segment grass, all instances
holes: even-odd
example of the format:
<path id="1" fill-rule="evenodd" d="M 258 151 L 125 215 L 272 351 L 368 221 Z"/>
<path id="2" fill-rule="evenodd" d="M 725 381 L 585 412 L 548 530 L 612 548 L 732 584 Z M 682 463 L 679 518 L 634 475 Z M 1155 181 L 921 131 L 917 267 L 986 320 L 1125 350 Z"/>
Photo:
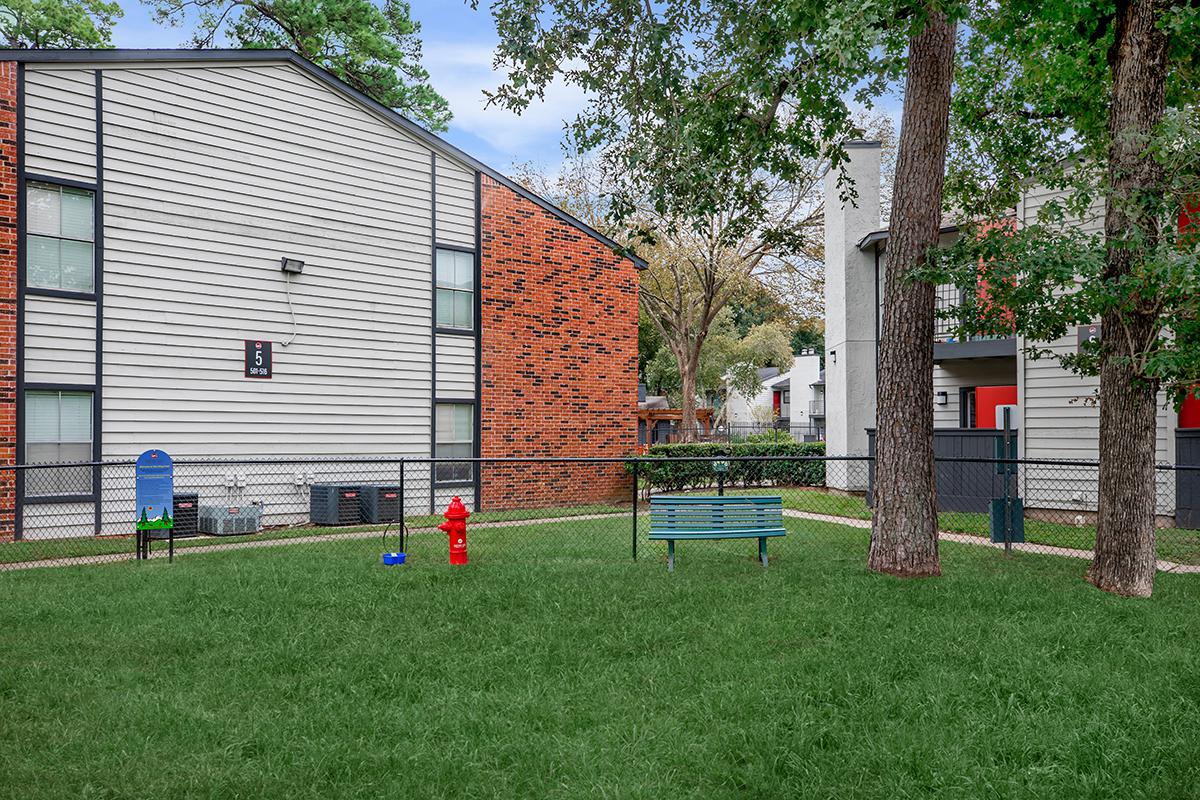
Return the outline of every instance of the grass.
<path id="1" fill-rule="evenodd" d="M 81 558 L 134 553 L 135 542 L 132 531 L 128 536 L 88 536 L 64 538 L 25 540 L 0 544 L 0 564 L 15 564 L 48 559 Z M 353 534 L 397 529 L 396 524 L 328 527 L 309 524 L 272 528 L 250 535 L 213 537 L 207 536 L 175 539 L 176 549 L 255 541 Z M 571 517 L 601 514 L 628 513 L 631 508 L 601 504 L 591 504 L 567 507 L 535 508 L 510 511 L 485 511 L 472 514 L 471 523 L 533 520 L 551 517 Z M 434 527 L 443 521 L 443 515 L 409 515 L 405 520 L 408 528 Z M 153 542 L 152 549 L 167 549 L 166 538 Z"/>
<path id="2" fill-rule="evenodd" d="M 772 488 L 729 489 L 729 494 L 778 494 L 782 496 L 785 508 L 812 513 L 866 520 L 871 518 L 871 512 L 862 496 L 832 493 L 819 489 L 783 487 Z M 1073 525 L 1027 517 L 1025 521 L 1025 541 L 1032 543 L 1090 551 L 1094 546 L 1096 530 L 1092 524 Z M 1159 558 L 1182 564 L 1200 564 L 1200 531 L 1177 528 L 1160 528 L 1156 533 Z M 988 515 L 981 513 L 957 512 L 941 512 L 939 516 L 939 527 L 944 531 L 990 537 L 990 521 Z"/>
<path id="3" fill-rule="evenodd" d="M 0 796 L 31 798 L 201 797 L 308 798 L 718 798 L 773 797 L 1193 798 L 1200 781 L 1200 627 L 1194 623 L 1200 584 L 1195 576 L 1159 576 L 1154 599 L 1130 602 L 1102 594 L 1080 580 L 1085 562 L 945 544 L 942 579 L 907 582 L 865 573 L 866 532 L 843 526 L 789 519 L 790 536 L 771 542 L 772 567 L 757 567 L 752 542 L 682 543 L 674 576 L 664 572 L 662 548 L 643 541 L 640 561 L 628 559 L 629 528 L 611 519 L 476 530 L 470 541 L 472 564 L 449 569 L 444 535 L 416 534 L 405 568 L 382 567 L 378 540 L 306 543 L 147 562 L 2 574 L 4 666 L 0 676 Z"/>

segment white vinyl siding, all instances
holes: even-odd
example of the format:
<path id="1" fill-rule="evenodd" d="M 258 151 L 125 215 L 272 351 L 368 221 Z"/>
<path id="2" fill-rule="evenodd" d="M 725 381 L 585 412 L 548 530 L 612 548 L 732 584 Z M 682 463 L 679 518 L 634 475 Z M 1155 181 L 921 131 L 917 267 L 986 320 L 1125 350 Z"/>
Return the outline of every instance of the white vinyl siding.
<path id="1" fill-rule="evenodd" d="M 92 301 L 50 297 L 26 296 L 25 303 L 24 367 L 26 381 L 32 383 L 53 383 L 92 384 L 95 378 L 95 305 Z"/>
<path id="2" fill-rule="evenodd" d="M 107 458 L 129 457 L 152 445 L 180 457 L 211 455 L 427 454 L 430 416 L 431 234 L 430 151 L 373 114 L 288 65 L 210 66 L 126 69 L 105 71 L 105 282 L 104 451 Z M 243 339 L 273 340 L 273 379 L 243 378 Z M 279 257 L 304 259 L 304 273 L 291 281 L 297 337 L 284 349 L 292 328 Z"/>
<path id="3" fill-rule="evenodd" d="M 473 337 L 448 334 L 438 334 L 436 345 L 437 360 L 436 379 L 436 393 L 438 397 L 468 399 L 475 397 L 475 342 Z"/>
<path id="4" fill-rule="evenodd" d="M 474 249 L 476 243 L 475 226 L 475 173 L 451 160 L 439 155 L 436 160 L 436 175 L 437 238 L 439 243 L 451 244 Z"/>
<path id="5" fill-rule="evenodd" d="M 1097 377 L 1083 377 L 1064 369 L 1056 358 L 1046 357 L 1035 360 L 1019 354 L 1023 396 L 1021 445 L 1023 457 L 1031 459 L 1098 459 L 1099 410 L 1097 405 L 1099 381 Z M 1029 468 L 1025 480 L 1026 504 L 1031 507 L 1047 507 L 1088 512 L 1095 511 L 1096 470 L 1078 470 L 1076 479 L 1064 481 L 1063 468 Z M 1023 197 L 1017 214 L 1023 225 L 1036 222 L 1038 211 L 1048 202 L 1064 194 L 1035 185 Z M 1170 440 L 1174 435 L 1174 415 L 1167 406 L 1164 396 L 1160 395 L 1157 428 L 1157 460 L 1164 463 L 1170 459 Z M 1082 218 L 1068 221 L 1089 234 L 1103 234 L 1104 202 L 1099 199 Z M 1174 494 L 1166 486 L 1171 473 L 1160 473 L 1159 514 L 1174 514 Z M 1049 344 L 1049 349 L 1060 355 L 1076 351 L 1078 334 L 1072 329 L 1067 335 Z"/>
<path id="6" fill-rule="evenodd" d="M 935 396 L 934 417 L 934 428 L 960 428 L 960 389 L 967 387 L 992 386 L 1011 386 L 1017 384 L 1013 358 L 995 358 L 991 359 L 963 359 L 946 361 L 934 367 L 933 379 Z M 947 402 L 945 406 L 935 405 L 938 391 L 947 392 Z"/>
<path id="7" fill-rule="evenodd" d="M 30 64 L 25 68 L 25 170 L 35 174 L 93 182 L 96 176 L 95 96 L 95 73 L 92 69 L 64 68 Z"/>

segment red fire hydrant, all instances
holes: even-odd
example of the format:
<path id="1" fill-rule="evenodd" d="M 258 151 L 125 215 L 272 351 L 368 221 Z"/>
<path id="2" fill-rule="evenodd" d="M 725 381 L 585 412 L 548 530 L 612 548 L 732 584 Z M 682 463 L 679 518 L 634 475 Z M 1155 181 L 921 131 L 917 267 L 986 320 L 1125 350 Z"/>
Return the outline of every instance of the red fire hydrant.
<path id="1" fill-rule="evenodd" d="M 449 534 L 449 564 L 455 565 L 468 563 L 468 557 L 466 539 L 466 520 L 470 515 L 459 497 L 455 495 L 444 515 L 446 521 L 437 527 Z"/>

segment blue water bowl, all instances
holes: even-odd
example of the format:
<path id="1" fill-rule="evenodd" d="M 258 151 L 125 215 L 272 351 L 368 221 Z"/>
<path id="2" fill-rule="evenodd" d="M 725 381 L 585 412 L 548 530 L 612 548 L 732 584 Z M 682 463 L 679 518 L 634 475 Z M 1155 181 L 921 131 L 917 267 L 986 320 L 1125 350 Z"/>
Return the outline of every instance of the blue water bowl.
<path id="1" fill-rule="evenodd" d="M 405 563 L 406 558 L 406 554 L 402 552 L 396 552 L 392 553 L 385 553 L 381 556 L 385 565 L 400 565 Z"/>

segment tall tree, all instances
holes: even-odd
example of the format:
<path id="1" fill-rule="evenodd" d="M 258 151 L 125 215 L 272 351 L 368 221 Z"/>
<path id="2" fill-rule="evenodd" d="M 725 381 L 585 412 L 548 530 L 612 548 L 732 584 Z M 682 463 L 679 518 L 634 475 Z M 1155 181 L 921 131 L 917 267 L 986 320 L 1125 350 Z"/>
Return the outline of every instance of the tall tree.
<path id="1" fill-rule="evenodd" d="M 421 64 L 420 24 L 413 20 L 408 0 L 386 0 L 381 8 L 370 0 L 145 0 L 160 23 L 176 27 L 195 23 L 189 44 L 198 48 L 212 47 L 224 40 L 245 48 L 288 48 L 333 73 L 357 90 L 434 131 L 445 130 L 451 115 L 446 100 L 431 87 L 428 73 Z"/>
<path id="2" fill-rule="evenodd" d="M 508 81 L 490 96 L 493 101 L 519 111 L 538 96 L 558 76 L 586 90 L 591 102 L 569 127 L 574 141 L 583 150 L 600 149 L 618 184 L 611 207 L 615 219 L 630 219 L 645 205 L 673 225 L 686 222 L 703 236 L 707 220 L 735 209 L 727 235 L 737 238 L 749 230 L 763 232 L 770 243 L 773 180 L 794 186 L 822 159 L 838 170 L 847 155 L 841 143 L 862 133 L 851 117 L 851 99 L 869 102 L 907 67 L 906 116 L 893 191 L 890 285 L 885 338 L 892 336 L 880 377 L 881 399 L 880 450 L 883 461 L 870 560 L 872 568 L 897 574 L 922 575 L 938 573 L 932 469 L 932 348 L 933 290 L 905 280 L 937 241 L 955 27 L 945 14 L 958 11 L 959 2 L 841 2 L 837 0 L 662 0 L 496 0 L 491 5 L 500 37 L 496 63 L 508 72 Z M 683 309 L 702 320 L 720 307 L 714 304 Z M 680 343 L 698 352 L 702 335 Z"/>
<path id="3" fill-rule="evenodd" d="M 1032 224 L 974 231 L 949 254 L 943 278 L 965 285 L 980 285 L 979 264 L 985 264 L 986 290 L 967 296 L 966 325 L 982 332 L 1015 331 L 1026 338 L 1031 356 L 1054 355 L 1073 371 L 1099 376 L 1100 476 L 1096 549 L 1088 575 L 1094 585 L 1120 595 L 1150 595 L 1155 571 L 1155 470 L 1157 393 L 1161 388 L 1177 399 L 1200 378 L 1200 243 L 1181 230 L 1180 215 L 1200 194 L 1200 169 L 1195 154 L 1199 146 L 1200 7 L 1161 0 L 1119 0 L 1113 6 L 1008 0 L 976 29 L 966 51 L 955 109 L 955 142 L 950 184 L 965 209 L 989 219 L 1006 212 L 1016 200 L 1026 177 L 1034 176 L 1063 197 L 1046 205 Z M 1103 340 L 1077 353 L 1062 354 L 1042 345 L 1099 319 Z M 1103 233 L 1091 236 L 1074 225 L 1097 201 L 1103 202 Z"/>
<path id="4" fill-rule="evenodd" d="M 0 32 L 6 47 L 24 49 L 83 48 L 106 48 L 111 46 L 112 25 L 124 14 L 118 3 L 101 0 L 0 0 Z"/>
<path id="5" fill-rule="evenodd" d="M 876 465 L 874 487 L 875 504 L 868 567 L 875 571 L 906 576 L 940 575 L 933 435 L 933 331 L 935 315 L 935 288 L 932 283 L 912 279 L 914 271 L 924 266 L 939 240 L 955 44 L 955 25 L 935 3 L 924 8 L 924 24 L 918 26 L 910 41 L 898 155 L 890 221 L 879 359 Z"/>
<path id="6" fill-rule="evenodd" d="M 640 278 L 640 306 L 672 357 L 659 359 L 659 365 L 673 365 L 678 371 L 682 437 L 691 437 L 696 429 L 696 411 L 702 388 L 701 371 L 707 341 L 714 325 L 730 302 L 764 284 L 794 286 L 794 294 L 803 295 L 802 286 L 820 285 L 820 163 L 810 161 L 807 173 L 791 182 L 759 175 L 765 208 L 737 208 L 703 217 L 692 213 L 686 220 L 662 216 L 648 205 L 638 205 L 624 221 L 637 228 L 633 235 L 612 218 L 610 201 L 617 191 L 601 159 L 577 157 L 568 159 L 557 173 L 550 176 L 526 164 L 518 167 L 516 179 L 617 239 L 637 239 L 639 252 L 650 265 Z M 745 224 L 746 214 L 757 215 L 760 225 Z"/>

